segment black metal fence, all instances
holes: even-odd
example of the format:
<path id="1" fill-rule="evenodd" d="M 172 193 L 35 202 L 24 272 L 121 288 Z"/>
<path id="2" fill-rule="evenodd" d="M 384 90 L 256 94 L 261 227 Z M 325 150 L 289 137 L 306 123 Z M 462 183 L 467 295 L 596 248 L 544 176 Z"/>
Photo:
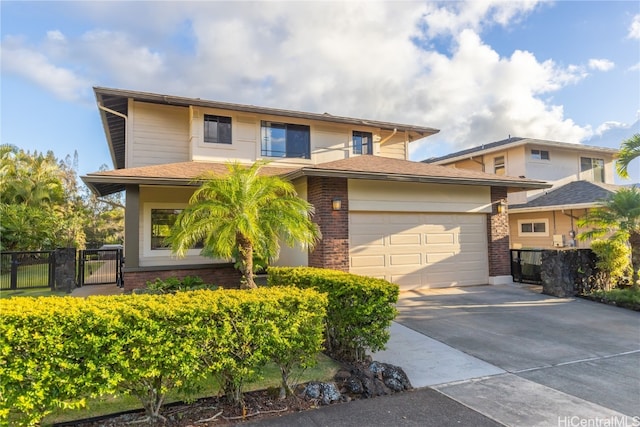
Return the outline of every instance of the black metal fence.
<path id="1" fill-rule="evenodd" d="M 49 287 L 53 289 L 55 280 L 55 259 L 53 251 L 32 251 L 26 252 L 16 251 L 0 253 L 0 290 L 13 290 L 22 289 L 45 288 Z"/>
<path id="2" fill-rule="evenodd" d="M 70 277 L 72 288 L 74 283 L 78 287 L 88 284 L 112 284 L 123 285 L 123 276 L 122 272 L 123 254 L 122 249 L 95 249 L 78 251 L 78 258 L 76 259 L 72 248 L 70 263 L 68 267 L 56 265 L 56 251 L 14 251 L 0 252 L 0 290 L 11 290 L 45 288 L 56 289 L 56 281 L 61 282 L 62 277 L 56 278 L 56 269 L 66 277 Z M 63 286 L 58 282 L 58 287 Z"/>
<path id="3" fill-rule="evenodd" d="M 523 282 L 539 284 L 542 284 L 541 276 L 542 250 L 526 249 L 510 249 L 511 257 L 511 273 L 514 282 Z"/>

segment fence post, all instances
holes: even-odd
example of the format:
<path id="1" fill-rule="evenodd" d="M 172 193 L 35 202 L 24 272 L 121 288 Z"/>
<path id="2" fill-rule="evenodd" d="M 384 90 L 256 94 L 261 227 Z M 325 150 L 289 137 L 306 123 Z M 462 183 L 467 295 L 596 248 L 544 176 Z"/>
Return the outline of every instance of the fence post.
<path id="1" fill-rule="evenodd" d="M 17 275 L 19 263 L 18 258 L 18 254 L 16 253 L 12 253 L 11 256 L 11 262 L 10 283 L 10 289 L 12 290 L 16 290 L 17 288 Z"/>
<path id="2" fill-rule="evenodd" d="M 55 289 L 56 266 L 56 253 L 55 251 L 51 251 L 50 253 L 49 251 L 49 270 L 48 283 L 51 290 L 54 291 Z"/>

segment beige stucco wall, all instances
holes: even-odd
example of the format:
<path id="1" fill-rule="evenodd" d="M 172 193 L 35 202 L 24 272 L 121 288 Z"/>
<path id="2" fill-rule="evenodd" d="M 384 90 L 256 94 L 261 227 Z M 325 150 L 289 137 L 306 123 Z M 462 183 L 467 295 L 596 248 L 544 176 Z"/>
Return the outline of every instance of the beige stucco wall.
<path id="1" fill-rule="evenodd" d="M 153 104 L 130 101 L 129 105 L 130 111 L 127 125 L 126 168 L 189 161 L 189 124 L 188 109 L 170 106 L 162 106 Z"/>
<path id="2" fill-rule="evenodd" d="M 379 133 L 382 143 L 378 145 L 379 149 L 378 151 L 373 153 L 385 157 L 406 160 L 408 160 L 408 147 L 407 138 L 404 132 L 397 132 L 394 136 L 392 131 L 383 131 Z M 374 135 L 374 140 L 376 140 L 375 133 Z"/>
<path id="3" fill-rule="evenodd" d="M 439 212 L 464 212 L 487 213 L 491 211 L 489 187 L 437 184 L 393 182 L 372 180 L 349 180 L 348 186 L 349 196 L 349 211 Z"/>
<path id="4" fill-rule="evenodd" d="M 274 262 L 273 265 L 278 266 L 308 266 L 308 252 L 299 246 L 294 247 L 292 248 L 281 242 L 281 249 L 279 259 Z M 307 179 L 305 177 L 299 179 L 294 183 L 298 196 L 306 200 L 307 198 Z"/>
<path id="5" fill-rule="evenodd" d="M 228 261 L 222 260 L 214 260 L 199 255 L 200 249 L 190 250 L 186 257 L 182 258 L 172 255 L 170 250 L 151 250 L 151 224 L 150 219 L 151 213 L 151 209 L 182 209 L 187 206 L 189 198 L 192 194 L 194 189 L 182 187 L 174 187 L 140 186 L 139 237 L 139 262 L 141 267 L 152 266 L 188 265 L 201 264 L 223 263 Z"/>
<path id="6" fill-rule="evenodd" d="M 587 230 L 577 226 L 577 218 L 583 216 L 585 212 L 584 208 L 583 209 L 569 210 L 545 211 L 513 214 L 509 212 L 510 234 L 510 243 L 512 249 L 542 248 L 553 248 L 553 235 L 564 235 L 565 247 L 570 247 L 571 239 L 569 235 L 569 231 L 574 230 L 576 235 Z M 522 235 L 520 232 L 520 221 L 544 221 L 548 224 L 546 235 L 535 236 L 529 235 Z M 581 248 L 589 248 L 589 242 L 576 239 L 576 247 Z"/>

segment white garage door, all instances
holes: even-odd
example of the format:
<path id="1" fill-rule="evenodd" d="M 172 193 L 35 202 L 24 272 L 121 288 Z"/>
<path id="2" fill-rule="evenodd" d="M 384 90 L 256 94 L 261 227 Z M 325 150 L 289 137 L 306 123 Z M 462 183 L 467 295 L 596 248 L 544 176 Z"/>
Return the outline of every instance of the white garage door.
<path id="1" fill-rule="evenodd" d="M 486 218 L 485 214 L 445 214 L 378 212 L 350 212 L 350 272 L 375 277 L 383 278 L 399 285 L 402 290 L 468 285 L 486 284 L 488 280 L 488 270 Z"/>

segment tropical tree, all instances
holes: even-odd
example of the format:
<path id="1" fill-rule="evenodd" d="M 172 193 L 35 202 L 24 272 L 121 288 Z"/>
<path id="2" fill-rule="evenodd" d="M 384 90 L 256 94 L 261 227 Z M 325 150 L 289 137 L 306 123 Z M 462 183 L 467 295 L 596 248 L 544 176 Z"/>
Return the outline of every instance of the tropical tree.
<path id="1" fill-rule="evenodd" d="M 299 197 L 291 183 L 277 176 L 268 176 L 260 171 L 267 162 L 257 162 L 249 167 L 236 162 L 227 164 L 227 173 L 223 175 L 209 174 L 200 178 L 202 185 L 194 192 L 187 207 L 178 216 L 168 239 L 172 252 L 180 256 L 185 256 L 188 250 L 201 241 L 203 245 L 201 255 L 225 259 L 236 258 L 238 267 L 244 278 L 241 288 L 255 288 L 254 275 L 254 257 L 266 260 L 276 260 L 279 255 L 281 241 L 291 247 L 299 245 L 304 249 L 314 247 L 320 236 L 319 228 L 311 220 L 314 210 L 313 206 Z"/>
<path id="2" fill-rule="evenodd" d="M 631 137 L 622 142 L 618 156 L 617 154 L 616 168 L 619 175 L 624 178 L 629 178 L 628 168 L 632 160 L 640 157 L 640 134 L 636 133 Z"/>
<path id="3" fill-rule="evenodd" d="M 615 193 L 600 207 L 591 210 L 577 222 L 579 227 L 591 227 L 591 229 L 578 235 L 578 239 L 585 240 L 609 235 L 609 240 L 622 242 L 628 245 L 631 249 L 632 282 L 634 287 L 638 287 L 638 270 L 640 266 L 640 190 L 634 186 L 627 188 L 622 188 Z"/>

